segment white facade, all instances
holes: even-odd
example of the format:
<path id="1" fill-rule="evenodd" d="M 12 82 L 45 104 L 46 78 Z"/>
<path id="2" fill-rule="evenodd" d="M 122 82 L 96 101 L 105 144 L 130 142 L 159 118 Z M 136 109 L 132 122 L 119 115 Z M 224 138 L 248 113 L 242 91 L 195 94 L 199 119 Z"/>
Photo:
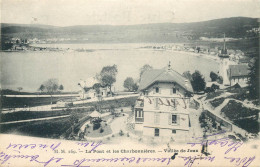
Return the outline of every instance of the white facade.
<path id="1" fill-rule="evenodd" d="M 80 99 L 94 99 L 100 97 L 107 97 L 108 90 L 105 86 L 105 88 L 100 88 L 100 92 L 98 94 L 95 89 L 92 88 L 86 91 L 82 88 L 79 93 L 80 95 Z"/>
<path id="2" fill-rule="evenodd" d="M 219 58 L 221 59 L 219 67 L 219 75 L 222 76 L 223 80 L 223 85 L 228 85 L 230 84 L 228 74 L 227 72 L 229 67 L 229 58 Z"/>
<path id="3" fill-rule="evenodd" d="M 141 102 L 137 102 L 135 109 L 135 130 L 142 131 L 144 136 L 152 136 L 173 137 L 177 137 L 178 135 L 182 135 L 188 132 L 190 127 L 189 112 L 189 106 L 190 98 L 185 96 L 185 89 L 181 86 L 175 83 L 156 83 L 147 88 L 142 94 L 145 96 L 139 97 L 143 100 Z"/>

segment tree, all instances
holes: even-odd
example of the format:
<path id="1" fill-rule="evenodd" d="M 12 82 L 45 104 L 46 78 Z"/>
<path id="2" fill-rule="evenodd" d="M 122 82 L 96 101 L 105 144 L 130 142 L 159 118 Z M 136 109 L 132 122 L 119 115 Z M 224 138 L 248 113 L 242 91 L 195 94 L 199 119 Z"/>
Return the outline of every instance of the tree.
<path id="1" fill-rule="evenodd" d="M 64 86 L 62 84 L 59 86 L 59 90 L 62 91 L 64 90 Z"/>
<path id="2" fill-rule="evenodd" d="M 196 70 L 192 75 L 192 80 L 191 82 L 193 89 L 195 92 L 204 91 L 206 84 L 205 80 L 199 71 Z"/>
<path id="3" fill-rule="evenodd" d="M 133 78 L 131 77 L 127 77 L 124 82 L 124 86 L 123 84 L 124 88 L 125 88 L 129 91 L 133 91 L 134 83 L 135 85 Z"/>
<path id="4" fill-rule="evenodd" d="M 39 91 L 43 92 L 45 89 L 45 87 L 42 83 L 38 89 Z"/>
<path id="5" fill-rule="evenodd" d="M 21 87 L 19 87 L 17 88 L 19 92 L 24 88 Z"/>
<path id="6" fill-rule="evenodd" d="M 140 79 L 142 75 L 145 71 L 153 70 L 152 69 L 154 68 L 148 64 L 145 64 L 140 70 Z"/>
<path id="7" fill-rule="evenodd" d="M 259 71 L 259 58 L 257 55 L 251 62 L 250 60 L 249 69 L 249 78 L 248 82 L 249 88 L 249 95 L 251 99 L 259 99 L 259 74 L 260 76 Z"/>
<path id="8" fill-rule="evenodd" d="M 218 82 L 216 83 L 223 84 L 223 78 L 220 76 L 219 75 L 216 81 Z"/>
<path id="9" fill-rule="evenodd" d="M 216 81 L 218 79 L 218 75 L 212 71 L 210 73 L 210 77 L 212 82 Z"/>
<path id="10" fill-rule="evenodd" d="M 107 86 L 108 86 L 108 87 L 110 90 L 110 94 L 112 94 L 112 89 L 111 91 L 112 84 L 116 82 L 116 76 L 118 72 L 117 67 L 118 66 L 114 65 L 112 66 L 107 66 L 103 67 L 100 73 L 98 79 L 99 77 L 99 79 L 102 84 L 102 85 Z"/>
<path id="11" fill-rule="evenodd" d="M 100 92 L 100 88 L 103 86 L 99 83 L 95 83 L 92 88 L 96 91 L 97 94 L 101 93 Z"/>
<path id="12" fill-rule="evenodd" d="M 133 91 L 137 91 L 139 87 L 137 83 L 134 83 L 133 87 Z"/>
<path id="13" fill-rule="evenodd" d="M 50 79 L 43 83 L 44 86 L 46 91 L 51 95 L 51 105 L 52 103 L 52 96 L 54 92 L 57 92 L 58 88 L 58 80 L 54 78 Z"/>
<path id="14" fill-rule="evenodd" d="M 184 72 L 183 72 L 182 76 L 183 76 L 191 82 L 192 80 L 192 76 L 190 72 L 191 71 L 186 71 Z"/>

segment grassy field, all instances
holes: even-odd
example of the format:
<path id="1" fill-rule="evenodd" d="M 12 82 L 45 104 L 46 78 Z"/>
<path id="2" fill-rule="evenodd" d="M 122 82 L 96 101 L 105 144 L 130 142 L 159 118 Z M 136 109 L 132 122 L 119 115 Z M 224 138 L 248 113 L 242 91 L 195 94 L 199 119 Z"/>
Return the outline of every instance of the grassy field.
<path id="1" fill-rule="evenodd" d="M 69 123 L 70 119 L 71 118 L 60 118 L 62 119 L 50 120 L 41 121 L 33 122 L 21 123 L 6 125 L 0 125 L 0 129 L 1 133 L 9 133 L 22 135 L 31 136 L 41 137 L 50 138 L 59 138 L 59 136 L 63 134 L 66 130 L 70 128 L 71 124 Z"/>
<path id="2" fill-rule="evenodd" d="M 57 119 L 32 122 L 20 123 L 4 125 L 0 125 L 0 133 L 12 133 L 24 135 L 41 137 L 52 138 L 58 138 L 65 134 L 69 135 L 71 133 L 70 129 L 72 125 L 71 121 L 71 117 Z M 93 111 L 95 106 L 96 108 L 99 104 L 100 106 L 99 102 L 92 102 L 94 103 L 85 104 L 85 106 L 93 106 L 93 108 L 77 110 L 73 112 L 69 110 L 65 111 L 61 111 L 45 112 L 47 111 L 39 112 L 33 112 L 25 111 L 3 114 L 1 114 L 1 122 L 30 119 L 48 117 L 53 116 L 66 115 L 68 114 L 76 116 L 76 117 L 80 121 L 74 125 L 75 127 L 74 132 L 75 130 L 75 134 L 79 129 L 89 118 L 88 116 L 89 112 Z M 118 100 L 102 101 L 102 107 L 103 111 L 106 111 L 112 107 L 113 108 L 126 107 L 130 107 L 134 104 L 137 97 L 127 98 Z M 109 126 L 104 129 L 104 134 L 100 133 L 95 135 L 103 135 L 106 133 L 110 133 Z M 98 133 L 101 131 L 97 131 Z"/>
<path id="3" fill-rule="evenodd" d="M 258 117 L 259 110 L 247 108 L 242 105 L 242 104 L 237 102 L 233 100 L 230 100 L 228 104 L 224 107 L 222 108 L 221 112 L 225 114 L 230 120 L 240 127 L 252 133 L 257 133 L 259 132 L 259 128 Z"/>
<path id="4" fill-rule="evenodd" d="M 65 110 L 63 111 L 38 111 L 40 112 L 34 111 L 36 112 L 30 111 L 23 111 L 10 113 L 2 114 L 0 116 L 0 122 L 5 122 L 14 121 L 23 120 L 32 119 L 41 118 L 57 116 L 67 115 L 71 113 L 71 111 L 69 110 Z"/>
<path id="5" fill-rule="evenodd" d="M 53 138 L 58 138 L 68 130 L 72 125 L 73 124 L 71 116 L 69 117 L 50 120 L 45 120 L 33 122 L 28 122 L 12 124 L 4 125 L 0 125 L 0 133 L 10 133 L 19 134 L 23 135 L 40 137 Z M 89 113 L 85 111 L 81 111 L 73 114 L 77 119 L 83 118 L 84 117 L 88 115 Z"/>
<path id="6" fill-rule="evenodd" d="M 27 108 L 28 106 L 30 107 L 43 105 L 47 105 L 51 104 L 51 97 L 8 97 L 2 96 L 1 99 L 2 104 L 2 108 L 21 108 L 26 106 Z M 76 98 L 74 97 L 53 97 L 52 100 L 53 104 L 60 100 L 68 101 L 73 100 Z"/>
<path id="7" fill-rule="evenodd" d="M 215 99 L 211 101 L 210 102 L 211 105 L 215 108 L 222 104 L 225 99 L 226 98 L 218 98 L 216 99 Z"/>
<path id="8" fill-rule="evenodd" d="M 223 91 L 219 91 L 215 92 L 207 93 L 206 98 L 205 100 L 209 100 L 221 95 L 221 94 L 225 92 Z"/>

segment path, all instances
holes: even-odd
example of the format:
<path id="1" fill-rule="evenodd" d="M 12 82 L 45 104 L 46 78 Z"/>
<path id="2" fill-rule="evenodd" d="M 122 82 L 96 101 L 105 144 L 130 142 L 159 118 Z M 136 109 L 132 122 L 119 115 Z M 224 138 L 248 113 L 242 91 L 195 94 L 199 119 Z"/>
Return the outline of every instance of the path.
<path id="1" fill-rule="evenodd" d="M 240 134 L 244 136 L 249 133 L 247 131 L 235 125 L 229 120 L 228 120 L 221 115 L 220 114 L 221 109 L 228 103 L 229 99 L 225 99 L 225 100 L 221 105 L 216 108 L 218 109 L 213 109 L 208 105 L 204 102 L 201 101 L 203 100 L 198 100 L 196 96 L 192 97 L 198 102 L 199 102 L 201 107 L 203 108 L 201 109 L 207 110 L 211 113 L 217 117 L 218 117 L 223 120 L 230 124 L 232 127 L 232 132 L 235 132 Z"/>

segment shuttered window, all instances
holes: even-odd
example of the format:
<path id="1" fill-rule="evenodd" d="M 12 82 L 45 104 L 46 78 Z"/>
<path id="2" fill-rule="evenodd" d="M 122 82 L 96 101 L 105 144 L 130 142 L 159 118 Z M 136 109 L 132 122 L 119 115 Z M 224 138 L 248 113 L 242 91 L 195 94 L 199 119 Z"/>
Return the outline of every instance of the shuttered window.
<path id="1" fill-rule="evenodd" d="M 155 98 L 154 101 L 154 107 L 157 109 L 159 109 L 159 98 Z"/>
<path id="2" fill-rule="evenodd" d="M 158 124 L 156 125 L 160 124 L 160 113 L 154 113 L 154 124 Z"/>

